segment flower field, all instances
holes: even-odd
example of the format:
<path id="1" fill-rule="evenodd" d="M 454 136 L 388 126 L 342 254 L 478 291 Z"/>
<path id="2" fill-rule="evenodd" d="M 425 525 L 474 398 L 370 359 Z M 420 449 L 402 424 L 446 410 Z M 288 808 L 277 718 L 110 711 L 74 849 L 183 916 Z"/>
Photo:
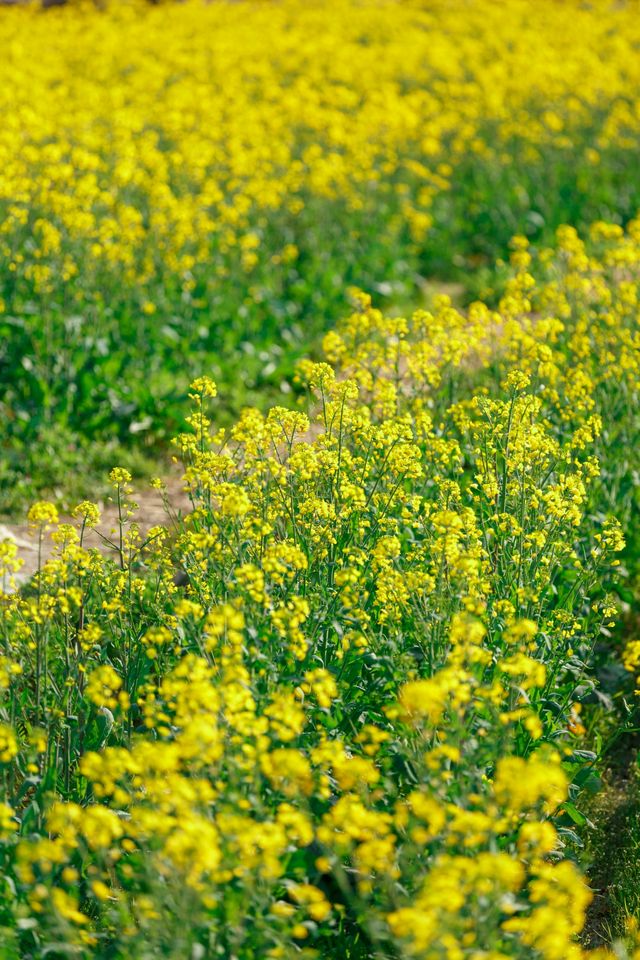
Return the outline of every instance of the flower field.
<path id="1" fill-rule="evenodd" d="M 268 960 L 640 960 L 640 786 L 636 778 L 640 647 L 640 171 L 640 20 L 634 3 L 462 0 L 111 3 L 0 7 L 2 127 L 0 131 L 0 407 L 5 425 L 0 454 L 0 490 L 8 521 L 26 512 L 38 569 L 25 583 L 17 538 L 0 541 L 0 960 Z M 143 491 L 149 484 L 166 507 L 162 523 L 146 523 Z"/>
<path id="2" fill-rule="evenodd" d="M 640 125 L 640 23 L 634 3 L 539 0 L 488 0 L 253 2 L 147 4 L 114 0 L 103 10 L 73 2 L 44 14 L 37 4 L 1 9 L 0 107 L 5 121 L 0 132 L 0 344 L 0 412 L 7 426 L 0 456 L 0 505 L 9 510 L 46 489 L 69 489 L 69 474 L 105 474 L 114 458 L 140 468 L 137 451 L 158 449 L 181 427 L 188 383 L 206 369 L 220 384 L 221 414 L 228 425 L 244 404 L 286 399 L 295 360 L 315 347 L 319 336 L 348 311 L 348 286 L 369 291 L 382 306 L 412 309 L 427 278 L 463 283 L 469 297 L 494 297 L 496 259 L 505 257 L 508 240 L 517 233 L 549 244 L 558 225 L 633 218 L 640 206 L 637 142 Z M 80 499 L 96 487 L 77 478 L 72 494 Z"/>

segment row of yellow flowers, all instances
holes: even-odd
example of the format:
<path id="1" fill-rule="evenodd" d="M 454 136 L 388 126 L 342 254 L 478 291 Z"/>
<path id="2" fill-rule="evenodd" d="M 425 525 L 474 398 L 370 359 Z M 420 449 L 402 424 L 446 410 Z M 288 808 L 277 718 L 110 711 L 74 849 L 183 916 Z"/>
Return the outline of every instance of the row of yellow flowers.
<path id="1" fill-rule="evenodd" d="M 99 524 L 99 507 L 86 501 L 74 511 L 75 524 L 61 523 L 52 503 L 35 504 L 29 516 L 38 537 L 53 537 L 55 552 L 24 592 L 2 594 L 0 768 L 3 786 L 0 930 L 6 957 L 150 958 L 419 957 L 425 960 L 565 960 L 611 956 L 579 946 L 591 893 L 577 861 L 580 790 L 594 758 L 585 748 L 581 707 L 594 687 L 593 650 L 614 624 L 616 570 L 633 507 L 632 452 L 638 441 L 640 225 L 595 224 L 586 245 L 570 227 L 559 231 L 556 250 L 532 254 L 522 237 L 513 241 L 512 276 L 497 311 L 476 303 L 463 315 L 445 298 L 407 318 L 387 318 L 356 292 L 353 314 L 325 338 L 326 362 L 301 362 L 297 375 L 310 389 L 308 412 L 275 407 L 266 415 L 249 408 L 229 431 L 211 425 L 217 386 L 205 375 L 192 384 L 193 411 L 176 443 L 192 508 L 181 518 L 168 506 L 167 524 L 140 531 L 128 471 L 116 467 L 110 476 L 121 519 L 107 556 L 84 546 L 86 530 Z M 7 591 L 19 560 L 6 542 L 0 552 Z"/>

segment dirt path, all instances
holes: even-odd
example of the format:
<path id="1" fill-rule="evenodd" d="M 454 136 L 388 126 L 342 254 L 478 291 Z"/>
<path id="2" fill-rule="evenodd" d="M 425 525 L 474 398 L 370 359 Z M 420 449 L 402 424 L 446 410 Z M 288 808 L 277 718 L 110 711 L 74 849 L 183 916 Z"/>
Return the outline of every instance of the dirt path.
<path id="1" fill-rule="evenodd" d="M 595 799 L 589 814 L 595 825 L 589 840 L 591 863 L 587 871 L 588 880 L 593 892 L 593 898 L 587 913 L 587 919 L 582 938 L 584 945 L 591 949 L 609 945 L 624 934 L 625 905 L 633 910 L 637 902 L 637 893 L 633 904 L 626 904 L 625 888 L 636 891 L 640 870 L 638 863 L 638 837 L 640 830 L 640 798 L 637 779 L 633 774 L 638 752 L 638 736 L 629 737 L 628 757 L 622 769 L 605 771 L 603 787 Z"/>

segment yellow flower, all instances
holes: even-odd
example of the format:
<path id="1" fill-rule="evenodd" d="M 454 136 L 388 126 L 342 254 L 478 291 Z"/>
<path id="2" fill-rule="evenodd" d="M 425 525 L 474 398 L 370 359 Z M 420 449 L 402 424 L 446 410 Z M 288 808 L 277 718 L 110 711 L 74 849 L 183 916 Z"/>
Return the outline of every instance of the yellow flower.
<path id="1" fill-rule="evenodd" d="M 57 509 L 53 503 L 46 501 L 39 501 L 31 506 L 28 513 L 28 520 L 31 525 L 46 528 L 50 525 L 56 525 L 59 521 L 59 517 Z"/>

